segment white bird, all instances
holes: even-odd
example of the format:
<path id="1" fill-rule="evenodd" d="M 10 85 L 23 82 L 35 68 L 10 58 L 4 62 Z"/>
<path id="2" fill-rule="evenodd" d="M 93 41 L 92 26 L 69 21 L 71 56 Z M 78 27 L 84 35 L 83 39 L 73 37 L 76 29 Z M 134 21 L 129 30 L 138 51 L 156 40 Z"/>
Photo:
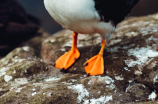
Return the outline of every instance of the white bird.
<path id="1" fill-rule="evenodd" d="M 75 60 L 79 58 L 80 54 L 77 48 L 77 39 L 78 33 L 84 34 L 99 33 L 102 38 L 102 45 L 100 51 L 97 55 L 86 61 L 84 65 L 86 73 L 89 75 L 100 75 L 104 73 L 104 67 L 103 52 L 106 42 L 106 37 L 109 37 L 115 30 L 117 24 L 123 20 L 125 16 L 129 13 L 134 6 L 139 0 L 44 0 L 44 3 L 46 8 L 49 13 L 54 19 L 57 22 L 63 27 L 70 30 L 74 31 L 72 35 L 73 35 L 73 41 L 71 50 L 60 57 L 56 60 L 55 67 L 64 70 L 68 69 L 75 61 Z"/>

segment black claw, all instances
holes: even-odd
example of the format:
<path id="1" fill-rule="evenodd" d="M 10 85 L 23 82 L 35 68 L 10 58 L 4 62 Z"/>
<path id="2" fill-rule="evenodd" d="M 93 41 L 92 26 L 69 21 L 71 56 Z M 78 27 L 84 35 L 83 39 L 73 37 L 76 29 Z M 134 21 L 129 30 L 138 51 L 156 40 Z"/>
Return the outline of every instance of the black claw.
<path id="1" fill-rule="evenodd" d="M 64 72 L 65 69 L 63 67 L 60 72 Z"/>
<path id="2" fill-rule="evenodd" d="M 88 78 L 90 75 L 90 73 L 88 73 L 87 76 Z"/>
<path id="3" fill-rule="evenodd" d="M 68 73 L 66 72 L 68 71 L 64 69 L 66 68 L 62 68 L 60 72 Z"/>
<path id="4" fill-rule="evenodd" d="M 77 58 L 74 58 L 75 61 Z"/>
<path id="5" fill-rule="evenodd" d="M 83 67 L 84 65 L 84 67 L 88 65 L 88 63 L 84 63 Z"/>

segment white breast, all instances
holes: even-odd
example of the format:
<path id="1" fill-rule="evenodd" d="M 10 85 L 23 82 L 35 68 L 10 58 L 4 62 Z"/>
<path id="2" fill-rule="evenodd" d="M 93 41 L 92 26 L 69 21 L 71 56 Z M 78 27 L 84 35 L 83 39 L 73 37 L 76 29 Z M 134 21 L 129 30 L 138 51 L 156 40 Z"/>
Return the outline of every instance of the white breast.
<path id="1" fill-rule="evenodd" d="M 105 35 L 108 31 L 110 32 L 114 30 L 114 28 L 111 24 L 111 23 L 100 22 L 100 18 L 97 12 L 94 7 L 94 5 L 95 5 L 93 0 L 44 0 L 44 3 L 46 8 L 49 13 L 54 19 L 56 21 L 65 28 L 66 28 L 73 31 L 80 33 L 88 34 L 91 33 L 98 33 L 102 35 Z"/>

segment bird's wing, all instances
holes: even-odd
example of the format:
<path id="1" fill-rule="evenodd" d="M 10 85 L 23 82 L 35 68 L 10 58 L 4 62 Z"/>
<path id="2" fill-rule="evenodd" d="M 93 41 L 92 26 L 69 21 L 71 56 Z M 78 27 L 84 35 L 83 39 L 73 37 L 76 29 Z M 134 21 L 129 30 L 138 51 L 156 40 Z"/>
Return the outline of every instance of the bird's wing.
<path id="1" fill-rule="evenodd" d="M 111 21 L 115 24 L 113 25 L 116 25 L 123 20 L 125 16 L 129 14 L 131 10 L 134 6 L 134 5 L 138 3 L 139 0 L 94 0 L 95 2 L 95 7 L 99 14 L 101 18 L 101 20 L 105 20 L 103 21 L 107 22 Z"/>

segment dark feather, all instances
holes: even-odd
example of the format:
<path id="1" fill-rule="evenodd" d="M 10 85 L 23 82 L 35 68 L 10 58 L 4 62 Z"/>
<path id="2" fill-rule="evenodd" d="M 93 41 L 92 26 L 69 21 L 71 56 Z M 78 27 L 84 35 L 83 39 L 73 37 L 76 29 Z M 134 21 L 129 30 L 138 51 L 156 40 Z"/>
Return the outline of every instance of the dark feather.
<path id="1" fill-rule="evenodd" d="M 128 15 L 133 7 L 134 7 L 134 5 L 138 3 L 139 0 L 94 0 L 95 2 L 95 7 L 99 14 L 101 18 L 101 20 L 104 20 L 106 22 L 112 21 L 113 22 L 115 26 L 120 22 L 125 19 L 123 18 Z"/>

